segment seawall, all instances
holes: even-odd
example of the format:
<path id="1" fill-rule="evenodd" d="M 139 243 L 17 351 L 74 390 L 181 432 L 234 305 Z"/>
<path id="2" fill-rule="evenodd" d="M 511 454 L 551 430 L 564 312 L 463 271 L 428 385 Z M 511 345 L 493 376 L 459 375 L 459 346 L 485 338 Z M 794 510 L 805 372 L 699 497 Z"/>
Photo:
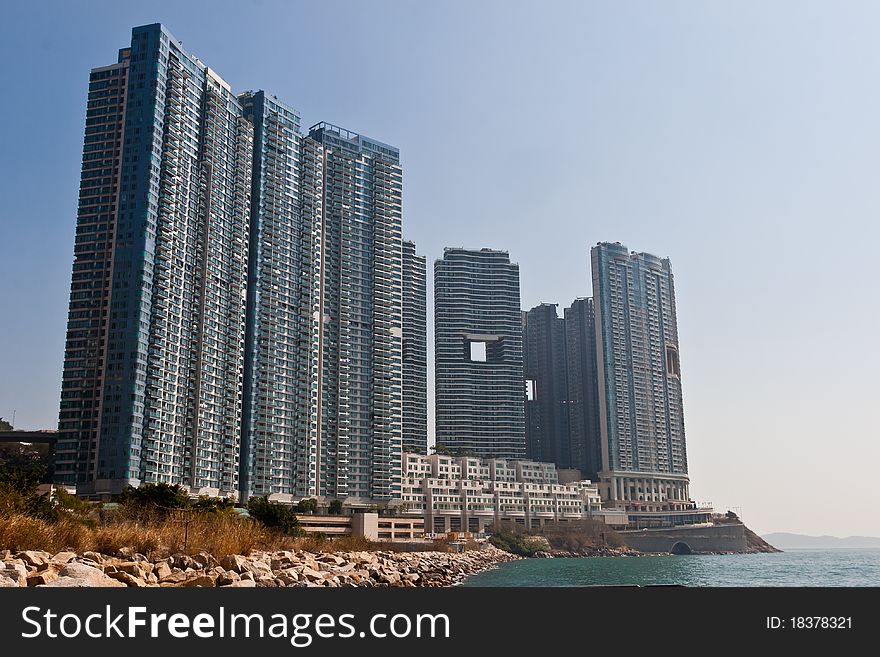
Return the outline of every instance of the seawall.
<path id="1" fill-rule="evenodd" d="M 641 552 L 682 554 L 701 553 L 744 553 L 749 552 L 746 536 L 746 528 L 740 522 L 707 526 L 689 526 L 672 528 L 619 531 L 618 533 L 627 546 Z"/>

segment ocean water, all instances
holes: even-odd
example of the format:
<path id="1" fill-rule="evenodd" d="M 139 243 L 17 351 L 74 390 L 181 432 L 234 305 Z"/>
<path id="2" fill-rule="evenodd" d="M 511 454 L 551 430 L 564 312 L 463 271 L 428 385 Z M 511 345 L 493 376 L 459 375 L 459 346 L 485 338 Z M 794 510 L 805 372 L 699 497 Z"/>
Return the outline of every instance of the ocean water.
<path id="1" fill-rule="evenodd" d="M 677 585 L 697 587 L 745 587 L 794 586 L 825 587 L 880 586 L 880 549 L 834 549 L 830 550 L 793 550 L 774 554 L 660 556 L 528 559 L 502 564 L 491 570 L 468 577 L 460 586 L 526 587 L 530 586 Z"/>

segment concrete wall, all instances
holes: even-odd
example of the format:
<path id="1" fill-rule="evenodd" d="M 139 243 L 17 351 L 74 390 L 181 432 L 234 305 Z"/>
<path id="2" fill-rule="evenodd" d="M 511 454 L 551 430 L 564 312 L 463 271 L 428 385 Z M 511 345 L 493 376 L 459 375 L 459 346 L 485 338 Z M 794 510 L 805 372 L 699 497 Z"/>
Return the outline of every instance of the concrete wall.
<path id="1" fill-rule="evenodd" d="M 651 529 L 636 531 L 622 531 L 618 532 L 628 546 L 641 552 L 670 553 L 676 543 L 683 543 L 694 553 L 719 552 L 746 552 L 746 542 L 744 524 L 725 524 L 706 527 L 686 527 L 663 529 Z"/>

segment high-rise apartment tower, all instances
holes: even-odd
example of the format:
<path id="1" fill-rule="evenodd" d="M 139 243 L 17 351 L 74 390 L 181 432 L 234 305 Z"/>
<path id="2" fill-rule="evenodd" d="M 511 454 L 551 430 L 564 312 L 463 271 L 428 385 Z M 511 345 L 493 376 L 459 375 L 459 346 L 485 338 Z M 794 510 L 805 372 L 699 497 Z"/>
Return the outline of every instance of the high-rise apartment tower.
<path id="1" fill-rule="evenodd" d="M 680 363 L 673 277 L 670 261 L 645 253 L 630 252 L 620 243 L 600 243 L 592 249 L 592 274 L 595 305 L 602 469 L 600 479 L 604 499 L 623 505 L 648 502 L 671 503 L 688 500 L 688 480 L 682 400 Z"/>
<path id="2" fill-rule="evenodd" d="M 518 264 L 511 263 L 507 252 L 488 249 L 445 248 L 443 259 L 434 262 L 435 313 L 435 383 L 436 445 L 455 451 L 461 451 L 484 457 L 521 458 L 525 456 L 524 380 L 523 375 L 522 326 Z"/>

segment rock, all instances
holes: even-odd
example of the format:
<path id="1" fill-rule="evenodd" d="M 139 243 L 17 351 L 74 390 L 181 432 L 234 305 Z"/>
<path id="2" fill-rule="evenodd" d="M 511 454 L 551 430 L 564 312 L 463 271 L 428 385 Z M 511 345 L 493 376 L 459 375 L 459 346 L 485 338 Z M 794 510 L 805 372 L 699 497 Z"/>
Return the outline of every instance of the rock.
<path id="1" fill-rule="evenodd" d="M 74 552 L 68 551 L 61 551 L 51 557 L 50 562 L 54 564 L 66 564 L 75 559 L 78 555 Z"/>
<path id="2" fill-rule="evenodd" d="M 96 552 L 92 551 L 87 551 L 82 554 L 82 558 L 90 560 L 98 564 L 103 564 L 105 558 L 100 554 Z"/>
<path id="3" fill-rule="evenodd" d="M 18 588 L 19 586 L 17 580 L 4 576 L 0 572 L 0 588 L 13 587 Z"/>
<path id="4" fill-rule="evenodd" d="M 201 552 L 193 557 L 192 558 L 193 560 L 204 568 L 209 569 L 219 565 L 219 563 L 216 558 L 212 555 L 205 552 Z"/>
<path id="5" fill-rule="evenodd" d="M 19 553 L 15 556 L 23 561 L 28 565 L 36 567 L 49 563 L 51 556 L 48 552 L 40 551 L 24 551 Z"/>
<path id="6" fill-rule="evenodd" d="M 323 581 L 324 578 L 322 573 L 311 568 L 305 567 L 301 574 L 307 581 Z"/>
<path id="7" fill-rule="evenodd" d="M 146 574 L 145 564 L 133 561 L 131 562 L 123 562 L 115 565 L 116 570 L 119 572 L 125 573 L 137 578 L 143 579 Z"/>
<path id="8" fill-rule="evenodd" d="M 215 579 L 208 575 L 197 575 L 197 576 L 188 578 L 178 586 L 187 587 L 215 587 Z"/>
<path id="9" fill-rule="evenodd" d="M 118 571 L 107 575 L 111 578 L 121 582 L 130 587 L 142 587 L 146 586 L 146 582 L 142 579 L 124 571 Z"/>
<path id="10" fill-rule="evenodd" d="M 172 574 L 172 570 L 170 566 L 165 562 L 160 562 L 154 565 L 153 573 L 160 582 L 164 579 L 168 577 Z"/>
<path id="11" fill-rule="evenodd" d="M 254 581 L 250 579 L 241 579 L 241 580 L 233 582 L 232 583 L 223 585 L 222 588 L 230 588 L 234 587 L 249 588 L 255 587 L 256 585 Z"/>
<path id="12" fill-rule="evenodd" d="M 175 567 L 167 576 L 158 578 L 161 585 L 175 585 L 184 582 L 189 577 L 188 573 Z"/>
<path id="13" fill-rule="evenodd" d="M 37 586 L 48 587 L 124 587 L 126 585 L 104 574 L 100 569 L 80 563 L 74 562 L 70 562 L 60 572 L 58 578 L 49 583 Z"/>
<path id="14" fill-rule="evenodd" d="M 240 574 L 248 570 L 248 559 L 240 555 L 226 555 L 221 559 L 220 564 L 226 571 L 233 571 Z"/>
<path id="15" fill-rule="evenodd" d="M 219 574 L 216 582 L 217 586 L 227 586 L 236 582 L 241 581 L 239 574 L 234 571 L 223 571 L 223 574 Z"/>
<path id="16" fill-rule="evenodd" d="M 26 579 L 27 586 L 31 587 L 49 584 L 51 582 L 59 578 L 58 574 L 52 569 L 46 569 L 46 570 L 28 575 Z"/>
<path id="17" fill-rule="evenodd" d="M 4 569 L 0 571 L 0 578 L 12 580 L 15 586 L 27 586 L 27 582 L 28 570 L 22 563 L 7 563 Z"/>
<path id="18" fill-rule="evenodd" d="M 346 563 L 345 559 L 337 555 L 333 554 L 320 554 L 316 559 L 316 560 L 337 565 L 342 565 Z"/>
<path id="19" fill-rule="evenodd" d="M 171 565 L 182 570 L 186 570 L 200 566 L 194 559 L 182 553 L 177 553 L 171 556 Z"/>

